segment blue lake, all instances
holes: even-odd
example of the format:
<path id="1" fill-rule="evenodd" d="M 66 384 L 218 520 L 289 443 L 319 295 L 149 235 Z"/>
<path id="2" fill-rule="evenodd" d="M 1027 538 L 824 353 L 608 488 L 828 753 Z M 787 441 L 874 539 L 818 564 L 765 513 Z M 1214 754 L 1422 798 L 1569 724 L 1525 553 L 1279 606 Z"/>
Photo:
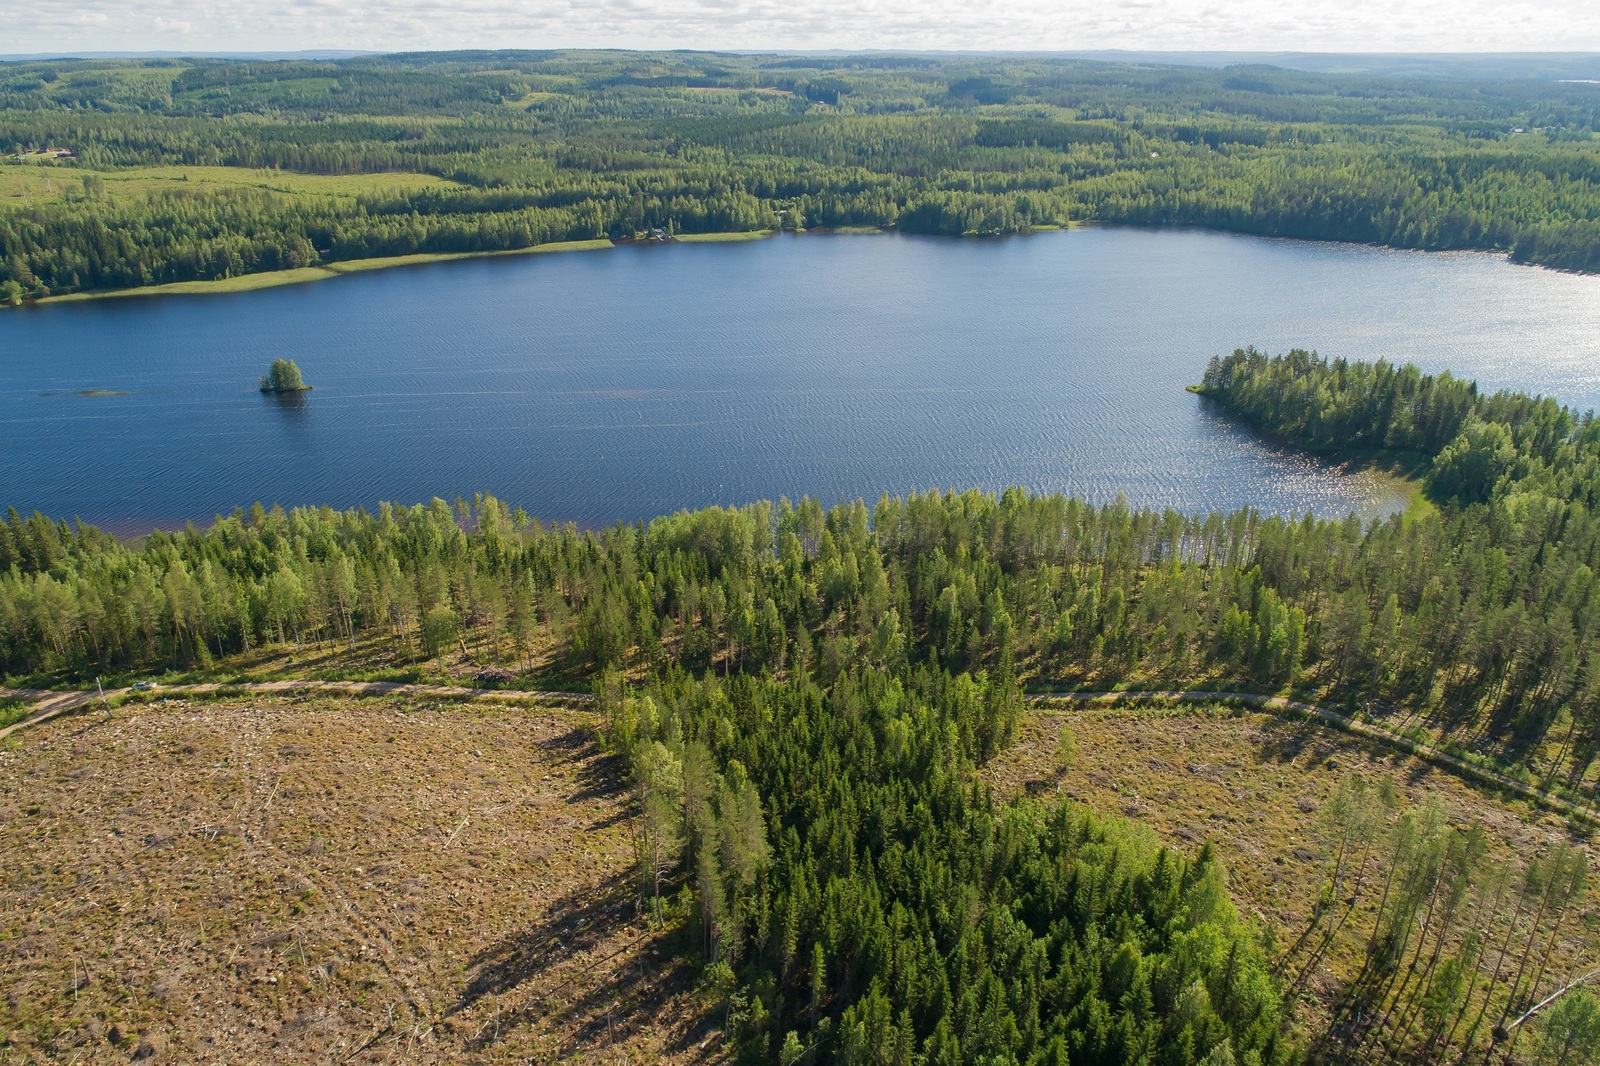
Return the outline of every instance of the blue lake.
<path id="1" fill-rule="evenodd" d="M 1192 511 L 1254 506 L 1278 512 L 1379 513 L 1397 506 L 1393 488 L 1375 477 L 1337 472 L 1259 441 L 1186 392 L 1210 357 L 1250 343 L 1276 352 L 1297 345 L 1352 359 L 1388 358 L 1475 377 L 1484 385 L 1550 393 L 1579 408 L 1600 407 L 1600 279 L 1512 266 L 1494 255 L 1417 253 L 1177 230 L 1090 228 L 995 241 L 815 234 L 742 243 L 634 246 L 594 252 L 480 259 L 347 276 L 320 283 L 232 295 L 91 301 L 0 311 L 0 504 L 129 529 L 204 520 L 254 502 L 354 506 L 491 492 L 543 518 L 600 524 L 696 506 L 811 494 L 826 502 L 933 487 L 1027 487 Z M 316 390 L 297 404 L 259 395 L 255 379 L 276 356 L 295 358 Z"/>

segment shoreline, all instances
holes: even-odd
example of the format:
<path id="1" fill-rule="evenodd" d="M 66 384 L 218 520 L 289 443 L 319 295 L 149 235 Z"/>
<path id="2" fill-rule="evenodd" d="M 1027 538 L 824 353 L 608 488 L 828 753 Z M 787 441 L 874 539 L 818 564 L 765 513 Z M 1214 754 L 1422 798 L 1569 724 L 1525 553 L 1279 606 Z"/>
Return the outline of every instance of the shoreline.
<path id="1" fill-rule="evenodd" d="M 597 239 L 555 242 L 518 249 L 447 253 L 421 253 L 341 261 L 298 268 L 244 274 L 222 279 L 196 280 L 127 288 L 68 293 L 23 301 L 23 307 L 130 297 L 231 294 L 327 280 L 338 276 L 392 268 L 471 259 L 587 251 L 599 251 L 637 245 L 742 243 L 770 239 L 784 234 L 781 230 L 764 229 L 749 231 L 723 231 L 674 235 L 669 240 Z M 891 227 L 837 226 L 794 231 L 793 235 L 855 235 L 886 234 L 898 232 Z M 1033 227 L 1029 232 L 1001 236 L 1025 236 L 1031 233 L 1066 231 L 1077 224 L 1047 224 Z M 982 238 L 990 235 L 964 235 Z"/>
<path id="2" fill-rule="evenodd" d="M 327 280 L 339 276 L 392 268 L 468 259 L 605 250 L 616 246 L 608 238 L 594 240 L 556 242 L 519 249 L 453 253 L 423 253 L 342 261 L 322 265 L 239 275 L 230 278 L 177 282 L 141 287 L 60 294 L 26 302 L 21 306 L 43 305 L 117 298 L 174 295 L 206 295 L 245 292 Z"/>
<path id="3" fill-rule="evenodd" d="M 342 275 L 399 267 L 472 259 L 583 251 L 600 251 L 635 245 L 740 243 L 770 239 L 785 235 L 864 235 L 901 233 L 896 227 L 856 226 L 817 226 L 796 231 L 762 230 L 677 234 L 666 240 L 601 238 L 547 243 L 526 248 L 446 253 L 420 253 L 341 261 L 298 268 L 243 274 L 228 278 L 177 282 L 127 288 L 68 293 L 23 301 L 18 307 L 129 297 L 230 294 L 326 280 Z M 1195 224 L 1145 224 L 1098 220 L 1076 220 L 1064 223 L 1036 225 L 1025 231 L 1005 234 L 959 234 L 954 239 L 986 239 L 1018 237 L 1090 227 L 1148 229 L 1189 229 L 1263 239 L 1320 244 L 1346 244 L 1428 255 L 1462 253 L 1494 256 L 1510 264 L 1582 276 L 1594 276 L 1587 273 L 1516 261 L 1507 251 L 1492 249 L 1420 249 L 1331 239 L 1277 236 Z"/>
<path id="4" fill-rule="evenodd" d="M 1432 465 L 1432 458 L 1420 453 L 1400 453 L 1376 449 L 1349 449 L 1321 451 L 1299 447 L 1292 441 L 1264 431 L 1241 417 L 1202 385 L 1189 384 L 1185 391 L 1215 405 L 1232 424 L 1275 448 L 1286 448 L 1308 457 L 1322 465 L 1349 474 L 1369 474 L 1395 487 L 1405 496 L 1406 505 L 1397 512 L 1406 524 L 1438 512 L 1438 507 L 1426 492 L 1426 480 Z"/>
<path id="5" fill-rule="evenodd" d="M 180 295 L 212 295 L 240 293 L 327 280 L 344 275 L 394 268 L 472 259 L 611 250 L 620 247 L 653 243 L 738 243 L 772 238 L 780 231 L 760 230 L 676 235 L 670 241 L 612 240 L 608 238 L 555 242 L 518 249 L 449 253 L 414 253 L 405 255 L 340 261 L 320 265 L 238 275 L 230 278 L 176 282 L 122 289 L 100 290 L 54 295 L 23 302 L 23 307 L 120 298 Z M 864 227 L 826 232 L 888 232 Z"/>
<path id="6" fill-rule="evenodd" d="M 385 504 L 397 509 L 428 505 L 430 500 L 386 500 L 348 504 L 270 501 L 261 499 L 226 510 L 214 510 L 209 516 L 91 519 L 33 508 L 21 514 L 25 519 L 37 513 L 53 523 L 65 522 L 72 527 L 91 527 L 129 545 L 141 544 L 152 534 L 174 534 L 193 526 L 203 532 L 229 517 L 246 516 L 257 503 L 269 512 L 276 507 L 288 512 L 329 507 L 341 514 L 375 513 Z M 1329 469 L 1347 474 L 1368 473 L 1397 485 L 1408 501 L 1405 507 L 1390 513 L 1408 523 L 1425 514 L 1437 512 L 1437 507 L 1426 496 L 1422 479 L 1415 472 L 1377 464 L 1366 466 L 1330 461 L 1313 453 L 1304 453 Z M 546 530 L 572 525 L 581 531 L 598 532 L 665 519 L 687 510 L 691 512 L 713 507 L 738 508 L 760 503 L 776 503 L 775 499 L 751 498 L 666 511 L 638 518 L 619 517 L 608 520 L 562 518 L 543 513 L 529 515 Z M 1088 497 L 1060 491 L 1049 492 L 1015 484 L 994 488 L 972 485 L 963 490 L 944 485 L 939 491 L 952 494 L 972 489 L 997 498 L 1009 489 L 1021 489 L 1035 496 L 1059 495 L 1096 508 L 1112 504 L 1120 492 L 1106 497 Z M 1183 516 L 1203 519 L 1214 513 L 1226 516 L 1242 509 L 1258 509 L 1252 505 L 1232 511 L 1179 511 Z M 1261 514 L 1297 521 L 1305 512 L 1261 510 Z M 1341 516 L 1331 514 L 1318 516 L 1319 521 L 1339 521 Z M 919 490 L 909 489 L 891 495 L 901 499 Z M 1373 520 L 1373 516 L 1356 514 L 1364 523 Z M 1159 506 L 1135 508 L 1159 513 Z M 848 502 L 843 497 L 826 506 Z M 518 505 L 502 500 L 509 508 L 518 509 Z"/>
<path id="7" fill-rule="evenodd" d="M 707 233 L 685 234 L 674 235 L 670 240 L 656 243 L 737 243 L 767 239 L 777 234 L 779 231 L 765 229 L 749 231 L 720 231 Z M 638 241 L 623 241 L 618 244 L 628 244 L 651 243 Z"/>

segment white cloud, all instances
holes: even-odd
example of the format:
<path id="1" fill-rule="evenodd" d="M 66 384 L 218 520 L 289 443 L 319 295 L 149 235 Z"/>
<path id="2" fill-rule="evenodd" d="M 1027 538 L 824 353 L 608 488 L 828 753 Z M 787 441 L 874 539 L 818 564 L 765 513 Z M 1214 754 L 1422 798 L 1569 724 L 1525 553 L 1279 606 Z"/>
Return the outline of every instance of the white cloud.
<path id="1" fill-rule="evenodd" d="M 13 4 L 0 24 L 0 53 L 106 50 L 426 49 L 498 47 L 625 47 L 629 48 L 1062 50 L 1091 48 L 1351 51 L 1600 51 L 1600 5 L 1593 0 L 1242 0 L 921 0 L 806 0 L 796 4 L 765 0 L 228 0 L 26 0 Z"/>

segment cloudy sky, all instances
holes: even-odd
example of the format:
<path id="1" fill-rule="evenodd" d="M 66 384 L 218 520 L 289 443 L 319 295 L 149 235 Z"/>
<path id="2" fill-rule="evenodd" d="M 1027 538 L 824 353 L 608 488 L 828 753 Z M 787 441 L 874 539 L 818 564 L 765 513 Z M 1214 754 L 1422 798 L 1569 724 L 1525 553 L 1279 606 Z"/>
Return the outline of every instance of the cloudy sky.
<path id="1" fill-rule="evenodd" d="M 630 48 L 1063 50 L 1088 48 L 1351 51 L 1600 51 L 1600 3 L 1595 0 L 16 0 L 0 18 L 0 53 L 100 50 L 287 50 L 334 48 L 386 50 L 479 47 L 617 46 Z"/>

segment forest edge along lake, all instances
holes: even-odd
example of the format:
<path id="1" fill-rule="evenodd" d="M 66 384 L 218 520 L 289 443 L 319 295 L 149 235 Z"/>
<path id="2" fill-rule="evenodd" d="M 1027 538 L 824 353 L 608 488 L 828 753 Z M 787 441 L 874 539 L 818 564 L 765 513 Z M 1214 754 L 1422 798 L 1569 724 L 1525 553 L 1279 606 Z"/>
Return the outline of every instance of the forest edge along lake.
<path id="1" fill-rule="evenodd" d="M 239 275 L 221 279 L 180 282 L 130 288 L 68 293 L 37 300 L 36 305 L 129 297 L 216 295 L 310 283 L 368 271 L 427 265 L 464 259 L 605 250 L 614 247 L 613 242 L 603 239 L 556 242 L 511 250 L 450 253 L 427 253 L 338 261 L 314 266 Z M 727 239 L 739 239 L 748 235 L 730 234 Z M 706 239 L 714 239 L 723 235 L 706 235 Z M 747 236 L 767 236 L 763 233 Z"/>
<path id="2" fill-rule="evenodd" d="M 0 490 L 8 506 L 129 529 L 201 521 L 255 502 L 360 506 L 492 493 L 544 518 L 598 525 L 711 504 L 811 494 L 826 502 L 934 487 L 1026 488 L 1196 512 L 1253 506 L 1269 512 L 1382 515 L 1404 506 L 1406 491 L 1375 473 L 1336 469 L 1258 438 L 1188 391 L 1209 358 L 1248 344 L 1271 351 L 1310 347 L 1334 358 L 1405 361 L 1478 379 L 1485 389 L 1526 388 L 1587 410 L 1600 398 L 1600 278 L 1518 267 L 1490 253 L 1426 253 L 1175 229 L 1088 226 L 1021 237 L 977 239 L 822 233 L 745 242 L 624 243 L 607 255 L 507 256 L 350 274 L 329 285 L 279 287 L 224 295 L 46 304 L 0 315 L 0 414 L 8 443 Z M 292 406 L 255 392 L 261 366 L 292 357 L 318 389 Z"/>

